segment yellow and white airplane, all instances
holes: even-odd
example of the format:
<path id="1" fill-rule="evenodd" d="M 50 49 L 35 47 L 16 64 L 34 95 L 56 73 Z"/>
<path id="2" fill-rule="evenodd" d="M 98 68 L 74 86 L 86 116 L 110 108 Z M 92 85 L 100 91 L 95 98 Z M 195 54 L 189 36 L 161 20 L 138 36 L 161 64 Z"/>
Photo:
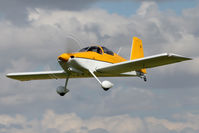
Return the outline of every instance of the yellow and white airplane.
<path id="1" fill-rule="evenodd" d="M 174 54 L 170 53 L 166 53 L 145 57 L 144 56 L 142 41 L 138 38 L 134 36 L 133 40 L 131 53 L 130 60 L 127 60 L 113 52 L 105 47 L 99 45 L 86 47 L 75 53 L 63 53 L 58 57 L 58 61 L 61 66 L 64 70 L 54 71 L 33 72 L 15 73 L 10 73 L 6 75 L 7 77 L 18 80 L 23 81 L 35 80 L 50 79 L 66 79 L 65 86 L 59 86 L 56 91 L 59 95 L 64 96 L 68 92 L 67 85 L 69 78 L 87 78 L 94 77 L 98 81 L 102 88 L 106 91 L 114 85 L 112 83 L 106 80 L 101 82 L 98 77 L 128 77 L 126 76 L 134 77 L 136 76 L 142 78 L 146 81 L 146 68 L 151 68 L 165 65 L 179 62 L 187 60 L 192 60 L 189 58 Z"/>

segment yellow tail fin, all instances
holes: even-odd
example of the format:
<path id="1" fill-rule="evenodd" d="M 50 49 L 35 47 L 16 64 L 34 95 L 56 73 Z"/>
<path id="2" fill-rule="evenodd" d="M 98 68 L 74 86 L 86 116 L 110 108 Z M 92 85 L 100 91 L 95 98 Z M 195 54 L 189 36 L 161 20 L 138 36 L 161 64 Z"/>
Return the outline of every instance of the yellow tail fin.
<path id="1" fill-rule="evenodd" d="M 144 53 L 142 44 L 142 40 L 136 37 L 133 37 L 132 47 L 130 60 L 134 60 L 139 58 L 143 58 L 144 57 Z M 146 69 L 140 69 L 142 70 L 138 70 L 144 73 L 146 73 Z"/>

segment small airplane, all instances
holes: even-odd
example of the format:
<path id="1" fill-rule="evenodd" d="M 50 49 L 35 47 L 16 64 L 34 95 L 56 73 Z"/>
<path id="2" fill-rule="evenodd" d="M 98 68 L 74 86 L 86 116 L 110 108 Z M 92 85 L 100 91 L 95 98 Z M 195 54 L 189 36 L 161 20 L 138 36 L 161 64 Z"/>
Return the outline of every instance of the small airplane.
<path id="1" fill-rule="evenodd" d="M 59 86 L 56 91 L 60 96 L 64 96 L 68 91 L 67 86 L 69 78 L 87 78 L 94 77 L 105 91 L 109 90 L 114 85 L 110 81 L 104 80 L 106 81 L 101 82 L 98 77 L 140 77 L 146 81 L 146 69 L 170 64 L 188 60 L 192 59 L 175 54 L 171 53 L 164 53 L 156 55 L 145 57 L 144 56 L 143 48 L 142 44 L 142 40 L 136 37 L 133 37 L 133 41 L 132 46 L 130 60 L 127 60 L 103 46 L 95 45 L 97 46 L 89 46 L 82 49 L 78 52 L 72 53 L 64 53 L 58 56 L 58 61 L 63 70 L 55 71 L 32 72 L 14 73 L 10 73 L 6 75 L 9 78 L 22 81 L 36 80 L 51 79 L 66 79 L 65 86 Z"/>

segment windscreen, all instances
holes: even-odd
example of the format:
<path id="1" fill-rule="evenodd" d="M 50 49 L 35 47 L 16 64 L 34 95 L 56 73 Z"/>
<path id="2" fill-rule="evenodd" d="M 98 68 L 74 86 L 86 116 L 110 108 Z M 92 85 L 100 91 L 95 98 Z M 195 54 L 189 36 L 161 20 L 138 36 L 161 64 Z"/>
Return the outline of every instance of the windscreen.
<path id="1" fill-rule="evenodd" d="M 102 47 L 104 51 L 104 53 L 111 55 L 114 55 L 113 51 L 112 51 L 105 47 Z"/>

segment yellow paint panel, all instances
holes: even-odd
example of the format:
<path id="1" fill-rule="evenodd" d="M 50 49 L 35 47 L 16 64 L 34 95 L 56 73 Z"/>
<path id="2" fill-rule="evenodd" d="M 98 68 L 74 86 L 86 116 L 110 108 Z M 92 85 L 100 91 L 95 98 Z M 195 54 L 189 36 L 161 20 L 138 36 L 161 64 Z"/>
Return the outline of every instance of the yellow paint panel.
<path id="1" fill-rule="evenodd" d="M 114 53 L 114 54 L 113 56 L 105 53 L 101 54 L 95 53 L 97 52 L 87 51 L 89 52 L 84 52 L 74 53 L 73 56 L 79 58 L 84 58 L 96 60 L 101 61 L 112 63 L 117 63 L 122 62 L 127 60 L 118 55 Z"/>
<path id="2" fill-rule="evenodd" d="M 96 52 L 90 51 L 83 52 L 71 53 L 65 53 L 61 55 L 64 57 L 65 57 L 64 54 L 67 54 L 69 56 L 73 56 L 77 58 L 82 58 L 95 60 L 100 61 L 111 63 L 118 63 L 122 62 L 127 61 L 127 60 L 120 56 L 115 53 L 113 54 L 115 55 L 111 55 L 104 53 L 103 49 L 99 46 L 97 46 L 101 48 L 102 52 L 102 54 L 100 54 Z M 135 37 L 134 36 L 133 41 L 132 48 L 131 57 L 130 59 L 132 60 L 144 57 L 144 54 L 142 46 L 142 42 L 139 38 Z M 146 69 L 141 69 L 140 71 L 144 73 L 146 73 Z"/>
<path id="3" fill-rule="evenodd" d="M 144 57 L 143 47 L 142 44 L 142 40 L 136 37 L 133 37 L 132 49 L 131 54 L 131 58 L 130 59 L 132 60 Z"/>
<path id="4" fill-rule="evenodd" d="M 132 48 L 131 55 L 130 59 L 133 60 L 140 58 L 143 58 L 144 57 L 144 53 L 142 44 L 142 40 L 136 37 L 133 37 Z M 140 71 L 144 73 L 146 73 L 146 69 L 141 69 Z"/>

